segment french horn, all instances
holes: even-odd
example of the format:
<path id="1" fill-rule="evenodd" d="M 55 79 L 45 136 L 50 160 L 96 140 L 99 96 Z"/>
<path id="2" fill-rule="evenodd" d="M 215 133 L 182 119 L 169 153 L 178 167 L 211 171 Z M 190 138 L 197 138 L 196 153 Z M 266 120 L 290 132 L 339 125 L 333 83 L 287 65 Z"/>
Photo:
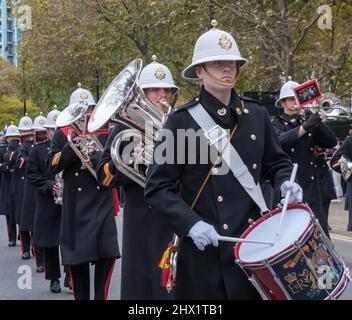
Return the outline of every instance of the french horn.
<path id="1" fill-rule="evenodd" d="M 68 132 L 67 137 L 68 142 L 75 153 L 82 162 L 82 169 L 88 169 L 91 174 L 97 179 L 96 173 L 90 162 L 90 156 L 95 152 L 103 152 L 103 147 L 100 142 L 95 135 L 86 133 L 85 130 L 86 113 L 89 106 L 86 102 L 82 100 L 81 102 L 74 103 L 70 105 L 65 109 L 61 112 L 56 121 L 57 128 L 58 127 L 72 126 Z M 79 137 L 80 139 L 75 138 Z"/>

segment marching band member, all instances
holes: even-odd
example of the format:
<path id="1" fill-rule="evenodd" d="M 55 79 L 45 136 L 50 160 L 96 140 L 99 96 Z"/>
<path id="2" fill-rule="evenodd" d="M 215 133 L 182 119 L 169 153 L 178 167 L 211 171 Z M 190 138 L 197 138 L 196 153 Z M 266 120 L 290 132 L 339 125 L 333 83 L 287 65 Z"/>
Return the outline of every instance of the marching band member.
<path id="1" fill-rule="evenodd" d="M 4 200 L 1 193 L 1 183 L 3 175 L 4 167 L 5 169 L 4 160 L 4 156 L 6 152 L 8 144 L 8 142 L 6 138 L 5 137 L 7 126 L 6 126 L 4 130 L 5 131 L 0 131 L 0 215 L 4 215 L 6 216 L 5 212 L 3 212 L 3 207 L 2 209 L 1 202 L 2 204 Z M 9 244 L 10 242 L 10 236 L 9 238 Z M 7 230 L 8 232 L 10 231 L 8 230 Z"/>
<path id="2" fill-rule="evenodd" d="M 32 251 L 35 259 L 36 267 L 36 271 L 40 273 L 44 272 L 43 257 L 43 252 L 42 248 L 38 247 L 33 244 L 33 229 L 35 212 L 36 204 L 36 190 L 35 188 L 26 177 L 25 182 L 23 199 L 21 203 L 21 210 L 20 231 L 26 235 L 30 234 L 32 243 Z M 40 131 L 44 129 L 43 126 L 46 122 L 46 118 L 41 114 L 35 118 L 33 122 L 32 130 L 34 131 L 34 136 L 36 133 L 36 131 Z M 23 159 L 28 159 L 33 149 L 35 140 L 33 143 L 26 144 L 22 149 L 22 153 Z"/>
<path id="3" fill-rule="evenodd" d="M 0 189 L 1 191 L 1 187 L 2 169 L 3 161 L 4 161 L 3 157 L 7 147 L 7 141 L 4 136 L 5 132 L 4 131 L 0 131 Z M 1 211 L 0 214 L 1 216 Z M 0 200 L 1 202 L 1 198 Z M 5 130 L 6 132 L 6 129 Z"/>
<path id="4" fill-rule="evenodd" d="M 288 182 L 293 165 L 282 150 L 274 133 L 268 116 L 264 109 L 251 99 L 239 96 L 233 88 L 240 74 L 240 68 L 248 61 L 241 56 L 234 38 L 228 33 L 216 28 L 216 22 L 212 21 L 213 29 L 200 36 L 195 45 L 192 64 L 183 71 L 183 78 L 202 81 L 203 85 L 199 95 L 170 115 L 165 126 L 165 134 L 159 134 L 164 140 L 155 146 L 154 162 L 148 166 L 145 199 L 151 210 L 167 220 L 170 226 L 180 238 L 177 266 L 177 282 L 175 290 L 175 299 L 260 299 L 259 295 L 240 268 L 234 263 L 233 243 L 218 242 L 219 234 L 238 238 L 248 226 L 248 219 L 260 218 L 259 212 L 267 210 L 258 182 L 261 177 L 270 180 L 274 186 L 281 186 L 282 190 L 292 189 L 290 202 L 300 201 L 301 189 L 297 184 Z M 207 157 L 213 147 L 217 154 L 223 150 L 217 149 L 218 142 L 224 143 L 230 141 L 227 145 L 232 155 L 237 151 L 240 159 L 226 167 L 228 157 L 221 159 L 221 166 Z M 173 163 L 159 163 L 160 159 L 156 155 L 159 147 L 173 155 Z M 180 131 L 194 132 L 199 138 L 195 147 L 189 148 L 190 139 L 181 139 Z M 242 174 L 247 182 L 251 181 L 250 186 L 243 183 Z"/>
<path id="5" fill-rule="evenodd" d="M 315 167 L 317 171 L 317 175 L 319 180 L 319 186 L 321 194 L 325 220 L 324 224 L 328 226 L 328 230 L 332 230 L 331 229 L 328 223 L 329 213 L 329 209 L 331 202 L 331 200 L 336 199 L 336 194 L 333 181 L 331 170 L 328 163 L 327 164 L 329 154 L 330 156 L 334 153 L 335 149 L 328 149 L 314 148 L 315 163 Z"/>
<path id="6" fill-rule="evenodd" d="M 61 221 L 61 206 L 54 202 L 53 194 L 58 187 L 55 181 L 55 177 L 51 174 L 46 165 L 48 152 L 50 148 L 50 143 L 55 131 L 55 122 L 57 117 L 60 112 L 55 109 L 48 113 L 43 129 L 46 128 L 47 132 L 36 132 L 37 136 L 42 135 L 43 139 L 36 139 L 35 144 L 27 160 L 26 173 L 27 179 L 36 188 L 36 203 L 33 230 L 33 242 L 36 247 L 43 248 L 45 279 L 50 281 L 50 291 L 54 293 L 61 293 L 61 288 L 59 280 L 61 276 L 60 270 L 59 249 L 59 241 Z"/>
<path id="7" fill-rule="evenodd" d="M 352 136 L 347 136 L 341 146 L 335 153 L 332 157 L 330 161 L 330 165 L 332 169 L 341 174 L 341 167 L 342 155 L 346 159 L 345 161 L 351 165 L 350 162 L 352 158 Z M 349 217 L 348 222 L 347 231 L 352 231 L 352 184 L 350 176 L 347 180 L 346 201 L 347 208 L 349 212 Z M 350 172 L 347 173 L 350 174 Z"/>
<path id="8" fill-rule="evenodd" d="M 328 228 L 326 219 L 324 213 L 322 198 L 319 188 L 319 179 L 315 165 L 314 150 L 315 146 L 322 148 L 332 148 L 338 143 L 334 132 L 322 122 L 322 117 L 317 113 L 309 113 L 305 115 L 300 115 L 300 109 L 296 107 L 296 102 L 293 89 L 300 85 L 296 82 L 290 80 L 281 87 L 279 99 L 275 103 L 283 108 L 283 114 L 276 116 L 272 119 L 272 124 L 283 149 L 288 155 L 293 162 L 298 163 L 297 182 L 302 186 L 304 193 L 303 201 L 308 203 L 321 224 L 324 231 L 328 236 Z"/>
<path id="9" fill-rule="evenodd" d="M 52 174 L 57 174 L 63 171 L 64 189 L 63 195 L 62 222 L 60 241 L 60 246 L 62 257 L 62 264 L 70 266 L 71 277 L 75 300 L 90 300 L 90 282 L 89 269 L 90 263 L 95 264 L 95 299 L 102 300 L 107 298 L 109 285 L 116 260 L 120 255 L 117 240 L 117 230 L 114 215 L 114 206 L 111 190 L 106 190 L 102 188 L 90 172 L 83 166 L 81 161 L 68 143 L 67 136 L 71 126 L 58 128 L 55 132 L 48 158 L 48 165 Z M 79 88 L 72 93 L 70 100 L 70 105 L 81 101 L 87 102 L 90 109 L 96 104 L 92 95 L 87 89 Z M 93 168 L 96 159 L 100 154 L 94 154 L 90 158 Z M 73 139 L 77 142 L 83 138 L 79 136 Z"/>
<path id="10" fill-rule="evenodd" d="M 33 144 L 33 135 L 32 131 L 33 121 L 27 114 L 21 118 L 19 124 L 18 128 L 20 132 L 20 138 L 21 144 L 17 151 L 15 155 L 16 160 L 15 164 L 15 168 L 13 176 L 12 183 L 11 197 L 16 216 L 16 222 L 20 227 L 21 215 L 21 206 L 24 193 L 25 181 L 26 176 L 25 173 L 26 163 L 26 159 L 28 155 L 28 150 L 30 150 Z M 30 235 L 29 231 L 19 231 L 19 235 L 21 244 L 22 259 L 26 260 L 30 259 Z"/>
<path id="11" fill-rule="evenodd" d="M 11 124 L 6 130 L 5 137 L 7 139 L 8 143 L 4 151 L 3 158 L 3 162 L 1 168 L 2 176 L 2 180 L 0 194 L 1 195 L 0 210 L 1 214 L 6 216 L 8 236 L 9 238 L 9 246 L 12 247 L 16 246 L 16 242 L 17 234 L 15 216 L 14 212 L 11 212 L 11 205 L 10 190 L 12 177 L 13 173 L 14 160 L 14 155 L 19 145 L 19 139 L 20 133 L 18 129 L 15 125 Z"/>
<path id="12" fill-rule="evenodd" d="M 111 158 L 110 147 L 116 135 L 128 127 L 118 122 L 109 136 L 97 170 L 99 180 L 104 187 L 123 186 L 125 193 L 125 201 L 123 219 L 122 264 L 121 277 L 121 300 L 134 299 L 170 299 L 174 296 L 169 294 L 160 285 L 161 273 L 158 264 L 163 251 L 172 237 L 172 232 L 163 219 L 147 209 L 144 199 L 144 193 L 143 188 L 115 168 Z M 174 83 L 170 69 L 162 64 L 155 62 L 157 57 L 153 56 L 153 62 L 144 67 L 140 75 L 139 84 L 148 100 L 164 113 L 165 106 L 159 100 L 166 99 L 170 104 L 179 89 Z"/>

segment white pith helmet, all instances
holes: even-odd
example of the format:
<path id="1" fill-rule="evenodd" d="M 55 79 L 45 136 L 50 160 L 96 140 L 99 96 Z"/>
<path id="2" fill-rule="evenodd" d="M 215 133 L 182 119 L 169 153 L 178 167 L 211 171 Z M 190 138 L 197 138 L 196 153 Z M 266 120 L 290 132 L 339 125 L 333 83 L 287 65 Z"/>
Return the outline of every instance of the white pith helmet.
<path id="1" fill-rule="evenodd" d="M 49 112 L 46 118 L 46 122 L 44 126 L 46 128 L 51 128 L 55 129 L 56 127 L 56 120 L 60 113 L 61 113 L 58 109 L 57 111 L 57 107 L 56 104 L 53 108 L 53 110 Z"/>
<path id="2" fill-rule="evenodd" d="M 5 137 L 9 137 L 20 136 L 20 133 L 17 127 L 18 126 L 16 126 L 12 123 L 11 125 L 7 127 L 5 135 Z"/>
<path id="3" fill-rule="evenodd" d="M 236 61 L 238 66 L 241 67 L 245 65 L 248 60 L 242 57 L 239 51 L 237 44 L 235 40 L 230 33 L 224 31 L 216 28 L 217 24 L 218 24 L 216 20 L 212 20 L 211 25 L 214 27 L 208 31 L 200 36 L 197 41 L 195 45 L 193 54 L 192 63 L 182 72 L 182 76 L 187 79 L 199 79 L 196 74 L 195 68 L 196 66 L 206 62 L 217 61 Z"/>
<path id="4" fill-rule="evenodd" d="M 20 119 L 18 127 L 19 130 L 26 131 L 30 131 L 32 129 L 33 123 L 32 119 L 26 114 L 26 115 Z"/>
<path id="5" fill-rule="evenodd" d="M 175 85 L 171 72 L 168 67 L 156 61 L 157 59 L 156 55 L 153 55 L 152 58 L 153 62 L 144 67 L 141 73 L 138 81 L 139 85 L 142 89 L 153 88 L 170 88 L 174 94 L 180 89 Z"/>
<path id="6" fill-rule="evenodd" d="M 78 83 L 78 88 L 71 94 L 70 98 L 69 105 L 80 102 L 81 101 L 87 101 L 88 105 L 91 106 L 95 106 L 96 104 L 95 100 L 92 94 L 89 90 L 82 88 L 81 87 L 81 83 Z"/>
<path id="7" fill-rule="evenodd" d="M 34 120 L 32 129 L 37 130 L 43 130 L 45 129 L 44 126 L 46 122 L 46 118 L 42 115 L 42 112 L 39 113 L 41 114 L 34 119 Z"/>
<path id="8" fill-rule="evenodd" d="M 295 95 L 293 89 L 294 89 L 299 86 L 299 83 L 296 82 L 291 80 L 291 77 L 289 77 L 289 80 L 283 84 L 280 90 L 280 94 L 279 97 L 275 103 L 276 108 L 277 107 L 281 107 L 281 100 L 291 97 L 295 97 Z"/>

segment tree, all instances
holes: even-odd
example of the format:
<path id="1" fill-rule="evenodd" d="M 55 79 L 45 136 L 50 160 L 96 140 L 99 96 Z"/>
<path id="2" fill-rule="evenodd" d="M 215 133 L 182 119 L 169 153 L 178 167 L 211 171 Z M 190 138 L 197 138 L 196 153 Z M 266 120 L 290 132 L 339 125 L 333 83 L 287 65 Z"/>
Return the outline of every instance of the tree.
<path id="1" fill-rule="evenodd" d="M 184 102 L 198 91 L 198 83 L 183 80 L 180 73 L 191 62 L 194 45 L 198 37 L 210 28 L 210 8 L 214 9 L 220 28 L 228 31 L 234 35 L 242 55 L 249 60 L 248 66 L 244 68 L 237 86 L 239 92 L 251 90 L 275 90 L 281 86 L 280 75 L 292 75 L 296 81 L 303 82 L 314 76 L 320 81 L 324 90 L 334 90 L 338 93 L 344 93 L 352 72 L 350 57 L 352 4 L 343 0 L 327 1 L 311 0 L 307 1 L 263 0 L 213 0 L 167 0 L 163 1 L 143 0 L 93 0 L 59 1 L 23 0 L 23 4 L 28 4 L 32 8 L 33 28 L 24 32 L 20 49 L 21 65 L 25 72 L 22 76 L 25 80 L 30 97 L 44 110 L 56 103 L 62 110 L 67 104 L 69 96 L 79 82 L 94 93 L 97 83 L 96 74 L 98 69 L 100 76 L 99 82 L 102 92 L 122 68 L 132 60 L 138 57 L 149 63 L 153 54 L 157 55 L 160 62 L 169 66 L 177 83 L 181 87 L 180 101 Z M 333 29 L 319 29 L 317 22 L 323 15 L 317 11 L 321 4 L 330 4 L 333 15 Z"/>
<path id="2" fill-rule="evenodd" d="M 17 89 L 15 83 L 14 85 L 13 79 L 15 76 L 15 70 L 9 62 L 5 60 L 0 57 L 0 99 L 3 95 L 10 94 L 15 94 L 17 93 Z"/>
<path id="3" fill-rule="evenodd" d="M 23 105 L 22 101 L 15 96 L 11 96 L 3 95 L 0 101 L 0 127 L 1 129 L 5 127 L 5 125 L 10 125 L 12 121 L 16 125 L 18 125 L 19 121 L 23 116 Z M 27 112 L 29 116 L 33 118 L 39 115 L 39 109 L 35 106 L 33 102 L 29 101 L 27 104 Z"/>

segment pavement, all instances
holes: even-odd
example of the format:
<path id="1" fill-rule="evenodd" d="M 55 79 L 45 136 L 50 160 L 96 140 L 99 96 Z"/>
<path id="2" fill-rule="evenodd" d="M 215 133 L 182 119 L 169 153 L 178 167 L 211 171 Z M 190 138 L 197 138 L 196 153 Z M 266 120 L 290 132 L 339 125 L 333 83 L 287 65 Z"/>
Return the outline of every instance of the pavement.
<path id="1" fill-rule="evenodd" d="M 34 259 L 26 260 L 21 260 L 21 256 L 19 244 L 13 248 L 8 247 L 5 217 L 0 216 L 0 300 L 73 300 L 73 296 L 72 291 L 63 287 L 63 276 L 61 280 L 63 291 L 59 294 L 54 294 L 49 291 L 49 281 L 45 281 L 43 273 L 36 273 Z M 347 232 L 348 213 L 344 209 L 344 202 L 332 203 L 330 207 L 329 223 L 332 228 L 331 234 L 331 238 L 339 255 L 341 255 L 346 264 L 352 268 L 352 232 Z M 118 261 L 114 270 L 111 281 L 109 293 L 109 300 L 120 300 L 120 287 L 121 261 Z M 121 245 L 123 211 L 122 209 L 116 220 L 119 236 L 119 242 Z M 347 288 L 341 296 L 339 300 L 352 300 L 352 286 L 350 283 Z M 93 284 L 93 272 L 91 266 L 91 288 Z M 31 277 L 25 277 L 31 272 Z M 32 279 L 28 282 L 26 279 Z"/>

